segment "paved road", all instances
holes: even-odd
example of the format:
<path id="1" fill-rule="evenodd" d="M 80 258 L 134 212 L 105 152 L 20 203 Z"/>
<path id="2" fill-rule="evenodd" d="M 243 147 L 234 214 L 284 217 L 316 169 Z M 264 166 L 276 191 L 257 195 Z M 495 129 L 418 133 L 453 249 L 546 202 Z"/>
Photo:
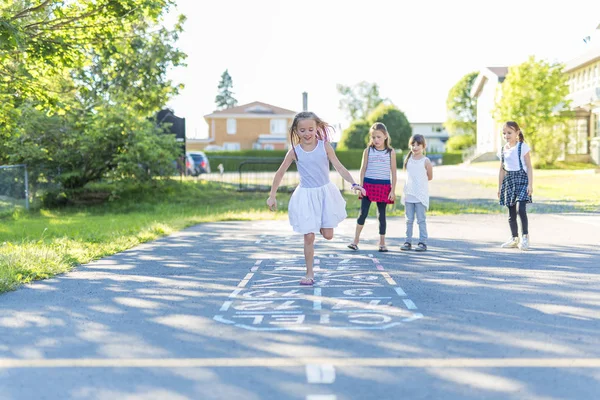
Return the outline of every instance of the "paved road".
<path id="1" fill-rule="evenodd" d="M 286 221 L 232 222 L 200 225 L 87 265 L 61 277 L 36 283 L 0 297 L 0 399 L 294 399 L 311 400 L 418 399 L 595 399 L 600 391 L 600 215 L 571 214 L 531 214 L 532 252 L 498 249 L 508 230 L 504 215 L 430 217 L 431 250 L 426 253 L 392 251 L 384 254 L 375 252 L 376 225 L 369 219 L 360 252 L 351 252 L 345 248 L 354 228 L 354 220 L 345 220 L 332 242 L 317 241 L 317 286 L 307 289 L 296 284 L 302 274 L 301 237 L 292 234 Z M 389 245 L 398 250 L 403 230 L 402 219 L 389 219 Z"/>

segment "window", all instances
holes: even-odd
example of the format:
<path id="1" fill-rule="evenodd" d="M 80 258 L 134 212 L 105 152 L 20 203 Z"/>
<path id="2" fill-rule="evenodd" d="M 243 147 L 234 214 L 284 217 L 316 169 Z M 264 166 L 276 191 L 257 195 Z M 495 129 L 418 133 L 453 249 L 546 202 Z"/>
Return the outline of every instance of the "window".
<path id="1" fill-rule="evenodd" d="M 228 118 L 227 121 L 227 133 L 230 134 L 235 134 L 237 130 L 237 126 L 236 119 L 232 118 Z"/>
<path id="2" fill-rule="evenodd" d="M 270 133 L 273 134 L 285 134 L 287 129 L 287 120 L 285 119 L 271 119 L 270 122 Z"/>
<path id="3" fill-rule="evenodd" d="M 264 150 L 274 150 L 274 145 L 272 144 L 265 144 L 264 146 Z"/>
<path id="4" fill-rule="evenodd" d="M 223 149 L 226 151 L 239 151 L 240 149 L 240 143 L 226 142 L 224 142 L 223 145 Z"/>

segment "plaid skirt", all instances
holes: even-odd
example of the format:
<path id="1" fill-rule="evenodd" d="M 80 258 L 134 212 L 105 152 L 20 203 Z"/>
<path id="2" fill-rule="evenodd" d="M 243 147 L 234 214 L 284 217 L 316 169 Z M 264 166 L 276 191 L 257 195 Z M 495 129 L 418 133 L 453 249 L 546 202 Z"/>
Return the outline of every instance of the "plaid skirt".
<path id="1" fill-rule="evenodd" d="M 365 178 L 363 186 L 366 192 L 366 197 L 372 202 L 383 202 L 387 204 L 392 204 L 395 202 L 389 200 L 389 195 L 391 191 L 391 183 L 388 181 L 377 180 L 373 179 Z M 358 197 L 362 199 L 362 194 Z"/>
<path id="2" fill-rule="evenodd" d="M 500 205 L 505 206 L 513 206 L 520 201 L 528 203 L 532 202 L 531 196 L 527 194 L 528 178 L 527 174 L 523 169 L 516 171 L 505 171 L 505 176 L 501 186 L 500 201 Z"/>

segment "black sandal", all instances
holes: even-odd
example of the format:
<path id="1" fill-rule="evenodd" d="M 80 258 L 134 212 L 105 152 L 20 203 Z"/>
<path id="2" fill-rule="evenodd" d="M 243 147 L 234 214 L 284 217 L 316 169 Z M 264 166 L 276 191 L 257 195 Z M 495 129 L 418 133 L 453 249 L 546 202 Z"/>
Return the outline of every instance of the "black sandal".
<path id="1" fill-rule="evenodd" d="M 384 244 L 383 246 L 379 246 L 379 250 L 377 251 L 382 252 L 388 252 L 388 250 L 386 246 Z"/>
<path id="2" fill-rule="evenodd" d="M 358 250 L 358 246 L 357 245 L 352 243 L 353 244 L 351 244 L 347 246 L 348 248 L 353 250 L 356 251 Z"/>

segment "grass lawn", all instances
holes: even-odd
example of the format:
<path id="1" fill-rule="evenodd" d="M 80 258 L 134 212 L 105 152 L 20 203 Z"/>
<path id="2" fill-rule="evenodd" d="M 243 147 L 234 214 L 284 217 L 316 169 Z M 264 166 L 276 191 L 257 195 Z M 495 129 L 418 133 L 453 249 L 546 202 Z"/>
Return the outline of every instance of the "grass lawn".
<path id="1" fill-rule="evenodd" d="M 190 181 L 162 181 L 121 191 L 116 199 L 101 205 L 82 207 L 68 207 L 60 209 L 44 209 L 27 212 L 21 209 L 0 216 L 0 293 L 14 289 L 20 284 L 66 272 L 77 265 L 114 254 L 189 226 L 201 223 L 234 220 L 286 219 L 290 193 L 278 193 L 279 210 L 274 213 L 267 210 L 266 203 L 267 193 L 237 192 L 233 187 L 226 184 Z M 593 174 L 569 176 L 541 176 L 535 172 L 535 191 L 540 196 L 599 203 L 600 195 L 600 174 Z M 501 212 L 500 208 L 491 208 L 487 205 L 463 201 L 433 202 L 428 215 Z M 348 218 L 356 218 L 361 203 L 355 195 L 346 194 Z M 398 199 L 398 204 L 387 211 L 389 216 L 403 216 L 404 210 Z M 484 185 L 498 185 L 495 179 L 477 181 Z M 371 216 L 375 215 L 377 207 L 371 207 Z"/>

